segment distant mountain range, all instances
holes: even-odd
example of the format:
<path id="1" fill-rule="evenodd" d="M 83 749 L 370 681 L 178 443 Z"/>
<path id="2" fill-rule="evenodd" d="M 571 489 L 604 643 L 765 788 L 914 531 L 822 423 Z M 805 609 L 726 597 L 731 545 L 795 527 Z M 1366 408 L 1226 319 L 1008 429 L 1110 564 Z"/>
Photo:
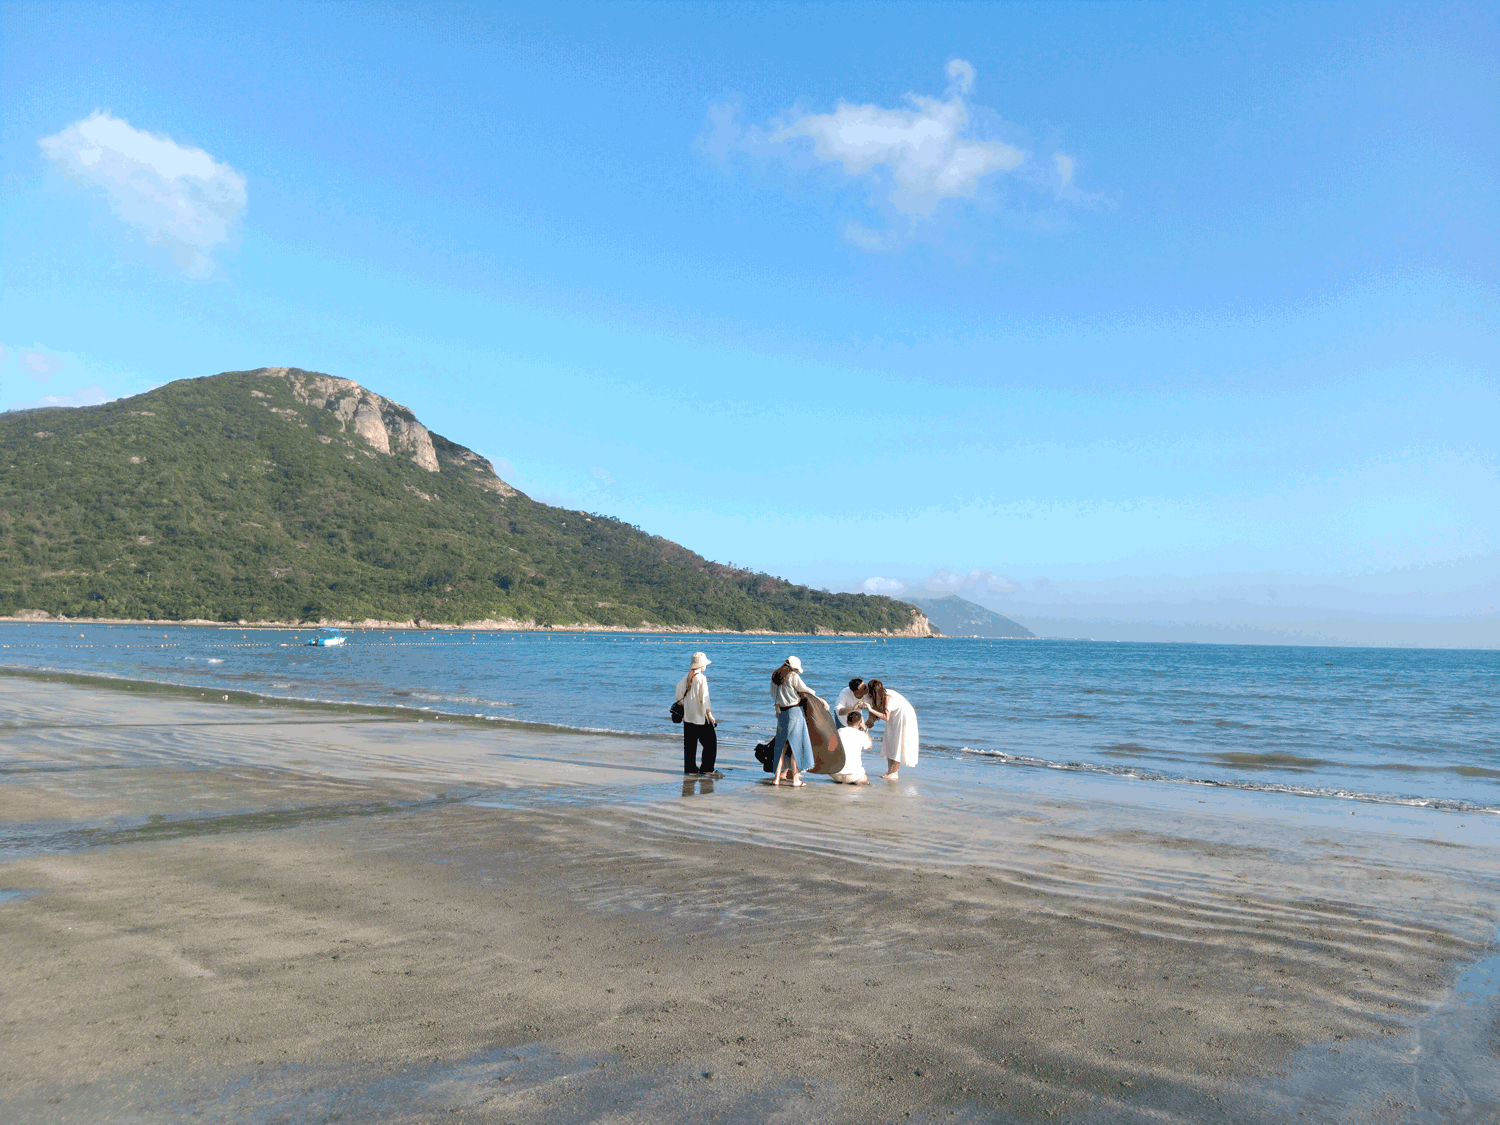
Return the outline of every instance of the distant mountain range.
<path id="1" fill-rule="evenodd" d="M 0 615 L 28 610 L 72 617 L 163 620 L 409 622 L 698 628 L 752 631 L 930 634 L 928 622 L 912 605 L 883 596 L 828 593 L 760 573 L 713 563 L 673 542 L 607 516 L 536 503 L 497 476 L 487 459 L 425 428 L 411 411 L 351 381 L 296 369 L 267 368 L 174 382 L 133 398 L 93 407 L 37 409 L 0 414 Z"/>
<path id="2" fill-rule="evenodd" d="M 938 599 L 905 597 L 903 600 L 919 608 L 937 629 L 947 636 L 1016 639 L 1035 639 L 1036 635 L 1025 627 L 1005 617 L 955 595 Z"/>

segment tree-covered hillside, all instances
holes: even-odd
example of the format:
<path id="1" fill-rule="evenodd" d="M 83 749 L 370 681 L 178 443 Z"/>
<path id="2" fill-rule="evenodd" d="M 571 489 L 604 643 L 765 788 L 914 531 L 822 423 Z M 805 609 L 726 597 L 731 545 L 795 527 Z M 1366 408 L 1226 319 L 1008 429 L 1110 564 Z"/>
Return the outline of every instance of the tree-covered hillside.
<path id="1" fill-rule="evenodd" d="M 0 614 L 35 609 L 73 617 L 238 620 L 520 620 L 546 624 L 657 625 L 780 631 L 925 632 L 925 622 L 911 606 L 884 597 L 828 593 L 707 561 L 685 548 L 612 518 L 540 505 L 501 481 L 484 458 L 425 429 L 409 411 L 353 383 L 295 369 L 272 368 L 182 381 L 103 406 L 0 413 Z"/>

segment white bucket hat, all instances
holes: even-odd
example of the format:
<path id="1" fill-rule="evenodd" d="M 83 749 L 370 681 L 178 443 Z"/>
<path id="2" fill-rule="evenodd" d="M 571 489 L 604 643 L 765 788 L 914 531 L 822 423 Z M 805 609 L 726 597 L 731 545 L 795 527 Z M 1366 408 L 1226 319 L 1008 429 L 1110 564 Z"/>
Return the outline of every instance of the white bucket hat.
<path id="1" fill-rule="evenodd" d="M 700 670 L 708 666 L 711 662 L 704 652 L 699 651 L 692 654 L 690 664 L 690 670 Z"/>
<path id="2" fill-rule="evenodd" d="M 795 656 L 788 656 L 784 663 L 799 673 L 803 671 L 803 667 L 800 659 Z"/>

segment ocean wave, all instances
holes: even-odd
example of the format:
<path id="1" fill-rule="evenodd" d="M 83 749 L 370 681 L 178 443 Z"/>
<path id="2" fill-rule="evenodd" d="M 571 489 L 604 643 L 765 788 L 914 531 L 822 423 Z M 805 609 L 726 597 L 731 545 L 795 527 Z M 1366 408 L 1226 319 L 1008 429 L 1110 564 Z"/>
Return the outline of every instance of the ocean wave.
<path id="1" fill-rule="evenodd" d="M 401 698 L 443 700 L 442 696 L 399 690 L 362 698 L 324 696 L 231 687 L 237 693 L 282 703 L 371 709 L 425 714 L 452 720 L 480 720 L 529 729 L 567 734 L 586 734 L 654 740 L 679 738 L 675 732 L 667 734 L 609 727 L 548 722 L 430 705 L 395 702 L 392 697 Z M 45 664 L 19 664 L 0 662 L 0 670 L 10 670 L 26 674 L 64 675 L 71 678 L 126 684 L 140 684 L 186 691 L 219 691 L 227 686 L 221 681 L 203 682 L 180 678 L 121 673 L 93 668 L 85 671 Z M 489 706 L 511 708 L 520 704 L 475 699 Z"/>
<path id="2" fill-rule="evenodd" d="M 934 746 L 929 749 L 965 758 L 1002 765 L 1101 775 L 1110 777 L 1158 783 L 1182 784 L 1313 798 L 1349 800 L 1377 804 L 1469 813 L 1500 814 L 1500 806 L 1434 796 L 1412 796 L 1356 790 L 1344 787 L 1307 785 L 1279 782 L 1204 778 L 1166 773 L 1132 766 L 1076 761 L 1058 761 L 1004 752 L 960 746 L 956 748 Z"/>
<path id="3" fill-rule="evenodd" d="M 407 697 L 443 704 L 476 705 L 495 707 L 514 707 L 519 705 L 513 702 L 492 700 L 477 696 L 460 696 L 437 693 L 407 692 L 400 693 Z"/>
<path id="4" fill-rule="evenodd" d="M 962 646 L 943 648 L 912 642 L 899 655 L 882 646 L 870 663 L 901 657 L 902 688 L 923 713 L 924 750 L 961 774 L 1000 765 L 1118 778 L 1471 813 L 1500 813 L 1500 710 L 1487 690 L 1491 656 L 1429 655 L 1413 670 L 1405 654 L 1360 653 L 1362 694 L 1333 682 L 1308 684 L 1305 653 L 1246 652 L 1215 662 L 1207 649 L 1163 673 L 1158 660 L 1120 659 L 1106 671 L 1083 669 L 1063 648 L 1026 647 L 1020 665 L 957 659 Z M 173 630 L 175 642 L 121 634 L 126 644 L 43 643 L 17 626 L 0 626 L 0 641 L 26 641 L 0 654 L 0 665 L 20 671 L 169 686 L 187 693 L 234 692 L 236 698 L 358 709 L 551 734 L 631 739 L 654 748 L 681 736 L 666 724 L 665 703 L 681 671 L 678 650 L 701 646 L 698 640 L 595 636 L 587 643 L 536 634 L 475 648 L 404 661 L 383 648 L 361 664 L 365 642 L 329 653 L 293 645 L 274 649 L 235 643 L 198 643 L 205 630 Z M 746 648 L 740 658 L 719 661 L 714 686 L 725 753 L 739 753 L 770 732 L 762 672 L 754 658 L 770 651 Z M 503 686 L 518 702 L 494 700 L 486 692 Z M 771 644 L 770 639 L 718 640 L 713 644 Z M 234 670 L 218 654 L 237 649 Z"/>

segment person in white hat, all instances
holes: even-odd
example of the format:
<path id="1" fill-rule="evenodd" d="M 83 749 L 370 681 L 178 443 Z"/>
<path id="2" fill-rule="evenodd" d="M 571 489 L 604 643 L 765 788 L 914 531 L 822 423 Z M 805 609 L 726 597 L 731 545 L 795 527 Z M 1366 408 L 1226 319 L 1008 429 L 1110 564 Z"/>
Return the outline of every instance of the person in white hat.
<path id="1" fill-rule="evenodd" d="M 711 712 L 708 685 L 704 670 L 711 662 L 702 651 L 691 654 L 689 671 L 676 687 L 676 700 L 683 704 L 684 776 L 723 777 L 715 768 L 717 751 L 716 721 Z M 701 766 L 696 762 L 699 744 L 702 748 Z"/>
<path id="2" fill-rule="evenodd" d="M 772 750 L 774 768 L 772 784 L 780 785 L 785 777 L 792 786 L 804 786 L 800 772 L 811 768 L 814 763 L 811 741 L 804 712 L 800 704 L 800 692 L 815 695 L 801 678 L 802 664 L 796 656 L 790 656 L 771 676 L 771 692 L 777 716 L 777 729 Z M 783 770 L 783 761 L 789 763 L 789 769 Z"/>

